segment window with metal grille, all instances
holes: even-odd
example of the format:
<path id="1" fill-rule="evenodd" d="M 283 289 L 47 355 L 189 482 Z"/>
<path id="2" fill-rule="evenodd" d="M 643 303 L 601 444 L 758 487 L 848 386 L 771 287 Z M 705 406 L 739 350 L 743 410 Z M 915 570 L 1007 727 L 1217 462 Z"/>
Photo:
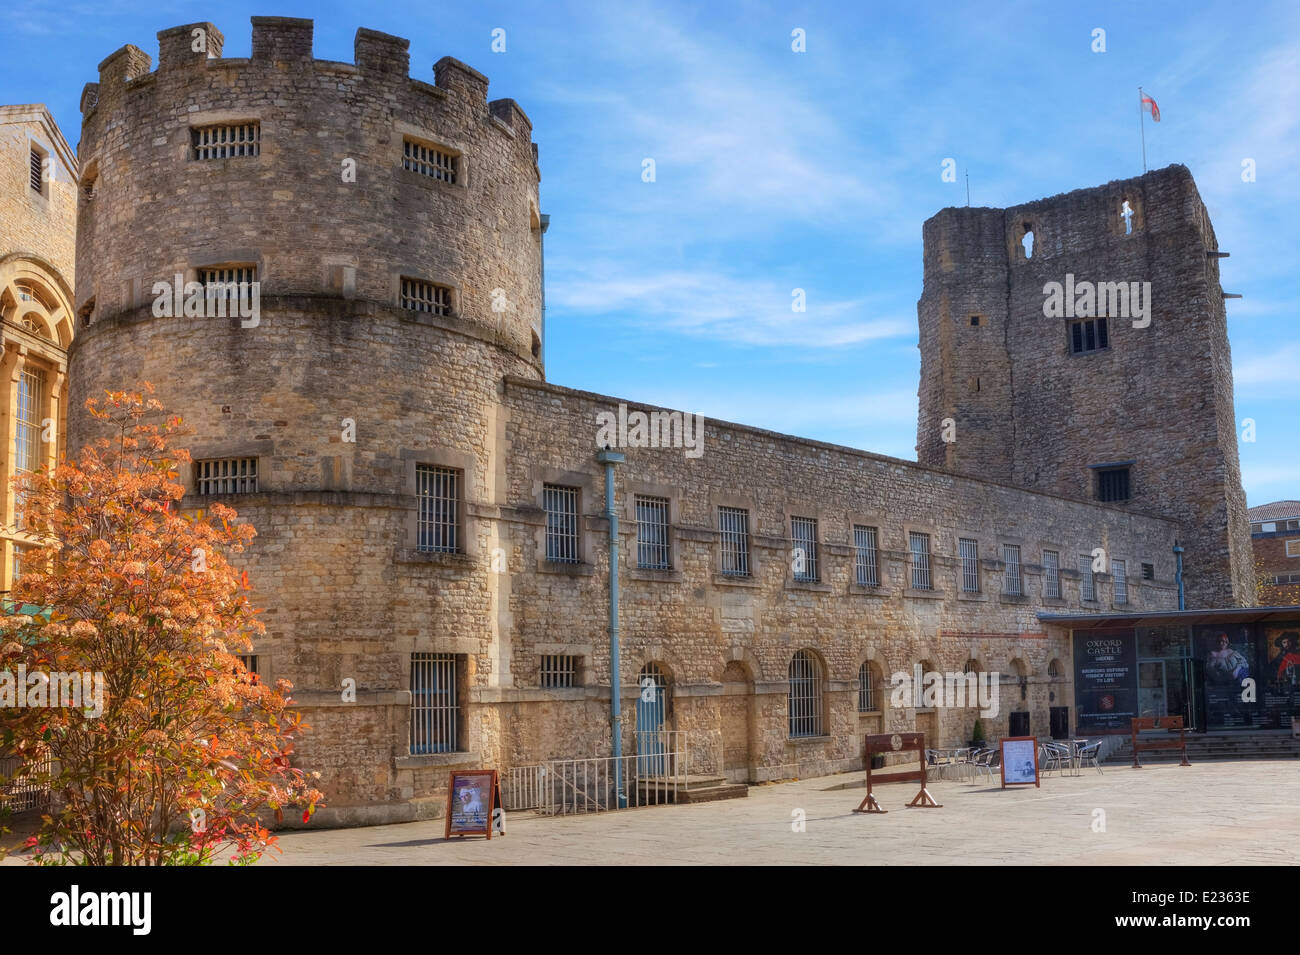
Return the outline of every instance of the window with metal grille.
<path id="1" fill-rule="evenodd" d="M 441 316 L 450 316 L 452 312 L 451 288 L 430 282 L 403 276 L 400 281 L 400 304 L 403 309 L 429 313 Z"/>
<path id="2" fill-rule="evenodd" d="M 818 581 L 817 552 L 817 520 L 812 518 L 791 517 L 792 563 L 794 580 L 813 582 Z"/>
<path id="3" fill-rule="evenodd" d="M 546 560 L 559 563 L 579 563 L 579 547 L 577 513 L 578 505 L 578 488 L 546 484 L 543 488 L 543 505 L 546 516 L 545 542 Z"/>
<path id="4" fill-rule="evenodd" d="M 855 573 L 857 585 L 863 587 L 875 587 L 880 585 L 878 567 L 878 537 L 877 528 L 868 526 L 854 525 Z"/>
<path id="5" fill-rule="evenodd" d="M 460 487 L 460 471 L 440 466 L 416 465 L 417 516 L 417 550 L 424 552 L 458 552 L 460 547 L 459 523 Z"/>
<path id="6" fill-rule="evenodd" d="M 800 650 L 793 655 L 789 667 L 789 738 L 817 737 L 823 735 L 822 681 L 820 663 L 810 651 Z"/>
<path id="7" fill-rule="evenodd" d="M 1154 563 L 1142 562 L 1141 567 L 1142 579 L 1150 581 L 1154 579 Z"/>
<path id="8" fill-rule="evenodd" d="M 46 155 L 33 145 L 30 149 L 30 187 L 39 194 L 44 194 L 44 164 Z"/>
<path id="9" fill-rule="evenodd" d="M 1097 471 L 1097 500 L 1104 502 L 1114 502 L 1130 500 L 1130 471 L 1128 467 L 1101 470 Z"/>
<path id="10" fill-rule="evenodd" d="M 410 714 L 410 753 L 414 755 L 457 751 L 460 710 L 457 691 L 457 658 L 454 654 L 438 653 L 413 653 L 411 657 L 410 686 L 412 697 Z"/>
<path id="11" fill-rule="evenodd" d="M 403 145 L 403 168 L 452 184 L 457 182 L 458 159 L 456 155 L 434 147 L 425 145 L 406 138 Z"/>
<path id="12" fill-rule="evenodd" d="M 877 710 L 876 697 L 876 681 L 874 671 L 870 663 L 865 662 L 860 666 L 859 673 L 858 712 L 871 712 Z"/>
<path id="13" fill-rule="evenodd" d="M 750 575 L 748 516 L 747 509 L 727 507 L 719 507 L 719 522 L 721 553 L 721 571 L 724 575 L 737 576 L 746 576 Z"/>
<path id="14" fill-rule="evenodd" d="M 662 498 L 637 495 L 635 499 L 637 526 L 637 542 L 638 566 L 643 569 L 666 570 L 671 568 L 669 540 L 669 500 Z"/>
<path id="15" fill-rule="evenodd" d="M 970 539 L 959 539 L 959 554 L 962 570 L 962 591 L 969 593 L 979 592 L 980 582 L 978 560 L 978 546 L 977 541 Z"/>
<path id="16" fill-rule="evenodd" d="M 932 590 L 931 562 L 930 553 L 930 536 L 924 533 L 916 532 L 909 532 L 909 547 L 912 558 L 911 576 L 912 590 Z"/>
<path id="17" fill-rule="evenodd" d="M 1115 604 L 1124 604 L 1128 602 L 1126 560 L 1111 559 L 1111 572 L 1113 580 L 1113 595 Z"/>
<path id="18" fill-rule="evenodd" d="M 19 471 L 34 472 L 41 466 L 43 458 L 41 436 L 45 410 L 46 372 L 41 368 L 25 365 L 19 378 L 16 408 L 15 451 L 15 466 Z"/>
<path id="19" fill-rule="evenodd" d="M 1092 557 L 1088 555 L 1078 555 L 1078 568 L 1080 579 L 1081 601 L 1095 601 L 1095 585 L 1092 567 Z"/>
<path id="20" fill-rule="evenodd" d="M 1019 545 L 1004 544 L 1002 547 L 1004 567 L 1004 594 L 1012 596 L 1019 596 L 1023 594 L 1023 583 L 1021 563 L 1021 550 Z"/>
<path id="21" fill-rule="evenodd" d="M 576 656 L 546 654 L 541 656 L 541 663 L 539 672 L 540 686 L 544 688 L 563 688 L 576 686 L 576 678 L 580 657 Z"/>
<path id="22" fill-rule="evenodd" d="M 1077 354 L 1088 353 L 1109 348 L 1107 318 L 1095 318 L 1070 323 L 1070 336 L 1072 353 Z"/>
<path id="23" fill-rule="evenodd" d="M 199 279 L 204 288 L 205 302 L 221 302 L 227 315 L 242 314 L 239 310 L 241 304 L 251 306 L 251 298 L 250 287 L 256 282 L 257 272 L 255 265 L 248 264 L 204 268 L 199 270 Z"/>
<path id="24" fill-rule="evenodd" d="M 201 495 L 253 493 L 258 490 L 257 457 L 248 458 L 210 459 L 194 461 L 196 493 Z"/>
<path id="25" fill-rule="evenodd" d="M 1044 597 L 1051 598 L 1061 598 L 1059 552 L 1044 550 L 1042 556 L 1044 576 Z"/>
<path id="26" fill-rule="evenodd" d="M 214 125 L 191 129 L 192 159 L 197 161 L 241 157 L 253 157 L 260 154 L 260 122 Z"/>

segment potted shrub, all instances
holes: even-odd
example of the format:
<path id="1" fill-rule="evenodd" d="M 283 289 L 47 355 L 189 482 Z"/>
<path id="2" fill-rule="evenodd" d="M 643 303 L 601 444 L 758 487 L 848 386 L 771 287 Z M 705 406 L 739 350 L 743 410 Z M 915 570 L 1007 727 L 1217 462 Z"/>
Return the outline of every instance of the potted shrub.
<path id="1" fill-rule="evenodd" d="M 974 723 L 971 736 L 970 745 L 975 748 L 984 748 L 986 745 L 986 739 L 981 719 L 977 718 Z"/>

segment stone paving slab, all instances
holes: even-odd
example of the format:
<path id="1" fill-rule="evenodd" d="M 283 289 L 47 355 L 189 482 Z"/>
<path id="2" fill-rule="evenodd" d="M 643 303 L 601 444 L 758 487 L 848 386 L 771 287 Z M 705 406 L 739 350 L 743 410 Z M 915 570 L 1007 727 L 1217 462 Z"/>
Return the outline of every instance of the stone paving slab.
<path id="1" fill-rule="evenodd" d="M 838 788 L 861 779 L 857 773 L 752 787 L 747 799 L 558 818 L 515 812 L 508 817 L 508 835 L 487 841 L 479 837 L 444 840 L 442 820 L 343 830 L 293 831 L 280 834 L 283 856 L 263 861 L 268 865 L 666 864 L 671 865 L 791 864 L 936 865 L 971 864 L 1114 865 L 1300 865 L 1300 764 L 1275 760 L 1129 769 L 1121 765 L 1076 776 L 1048 776 L 1040 788 L 1000 789 L 997 782 L 934 781 L 929 788 L 943 809 L 907 809 L 916 784 L 897 783 L 877 788 L 887 815 L 853 814 L 864 793 L 862 787 Z M 1093 832 L 1095 809 L 1105 812 L 1105 832 Z M 792 831 L 795 809 L 804 811 L 804 831 Z"/>
<path id="2" fill-rule="evenodd" d="M 279 835 L 283 855 L 264 858 L 262 865 L 580 865 L 603 864 L 690 865 L 782 864 L 933 865 L 990 864 L 1081 865 L 1300 865 L 1300 763 L 1283 760 L 1151 766 L 1140 770 L 1117 766 L 1076 776 L 1047 776 L 1041 788 L 1000 789 L 996 781 L 931 781 L 930 790 L 943 809 L 905 809 L 916 790 L 915 783 L 896 783 L 876 788 L 887 815 L 853 814 L 864 794 L 860 772 L 751 787 L 748 799 L 641 809 L 595 815 L 553 818 L 527 813 L 510 813 L 506 837 L 444 840 L 442 820 L 351 829 L 286 831 Z M 1105 831 L 1093 831 L 1095 810 L 1104 810 Z M 804 831 L 794 831 L 795 810 L 803 810 Z M 12 856 L 0 865 L 23 865 L 21 857 Z"/>

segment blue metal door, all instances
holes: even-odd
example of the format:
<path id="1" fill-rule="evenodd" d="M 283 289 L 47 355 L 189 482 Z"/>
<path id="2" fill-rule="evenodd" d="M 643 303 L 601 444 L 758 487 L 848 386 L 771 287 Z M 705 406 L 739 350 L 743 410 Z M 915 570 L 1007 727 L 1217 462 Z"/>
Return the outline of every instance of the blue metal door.
<path id="1" fill-rule="evenodd" d="M 665 770 L 665 740 L 663 731 L 666 715 L 666 683 L 662 669 L 654 663 L 648 663 L 643 667 L 638 681 L 639 685 L 636 715 L 638 771 L 641 775 L 663 774 Z"/>

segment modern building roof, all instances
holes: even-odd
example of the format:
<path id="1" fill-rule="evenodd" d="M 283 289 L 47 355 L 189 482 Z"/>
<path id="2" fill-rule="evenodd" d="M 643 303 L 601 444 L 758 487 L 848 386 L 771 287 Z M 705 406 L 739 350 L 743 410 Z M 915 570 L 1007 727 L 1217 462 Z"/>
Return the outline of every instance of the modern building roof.
<path id="1" fill-rule="evenodd" d="M 1063 614 L 1040 612 L 1036 615 L 1041 622 L 1077 629 L 1092 629 L 1183 624 L 1187 625 L 1274 622 L 1300 622 L 1300 606 L 1281 606 L 1277 607 L 1261 607 L 1154 611 L 1133 613 L 1089 614 Z"/>
<path id="2" fill-rule="evenodd" d="M 1248 509 L 1248 520 L 1252 522 L 1271 521 L 1286 519 L 1300 518 L 1300 501 L 1294 500 L 1281 500 Z"/>

